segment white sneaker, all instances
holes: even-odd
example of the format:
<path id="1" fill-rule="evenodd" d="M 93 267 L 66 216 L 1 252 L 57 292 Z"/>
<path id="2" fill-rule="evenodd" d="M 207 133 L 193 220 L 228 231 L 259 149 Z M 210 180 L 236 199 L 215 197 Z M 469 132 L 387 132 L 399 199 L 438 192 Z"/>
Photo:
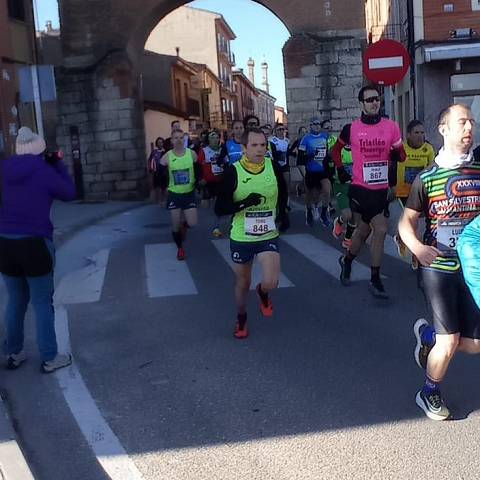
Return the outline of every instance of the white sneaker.
<path id="1" fill-rule="evenodd" d="M 13 370 L 18 368 L 26 359 L 27 358 L 25 353 L 22 349 L 18 354 L 12 354 L 7 356 L 7 361 L 6 368 L 10 370 Z"/>
<path id="2" fill-rule="evenodd" d="M 50 361 L 46 361 L 42 362 L 41 366 L 44 373 L 51 373 L 59 369 L 69 366 L 72 362 L 72 358 L 71 354 L 57 354 L 55 358 Z"/>

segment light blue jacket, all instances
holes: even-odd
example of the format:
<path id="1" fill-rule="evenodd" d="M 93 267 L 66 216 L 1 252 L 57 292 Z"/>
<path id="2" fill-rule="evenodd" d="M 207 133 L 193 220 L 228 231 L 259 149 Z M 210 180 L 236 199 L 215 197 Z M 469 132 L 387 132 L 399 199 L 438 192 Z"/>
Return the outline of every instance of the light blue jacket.
<path id="1" fill-rule="evenodd" d="M 480 309 L 480 216 L 477 216 L 473 221 L 466 226 L 457 244 L 457 250 L 462 266 L 464 277 L 475 301 Z"/>

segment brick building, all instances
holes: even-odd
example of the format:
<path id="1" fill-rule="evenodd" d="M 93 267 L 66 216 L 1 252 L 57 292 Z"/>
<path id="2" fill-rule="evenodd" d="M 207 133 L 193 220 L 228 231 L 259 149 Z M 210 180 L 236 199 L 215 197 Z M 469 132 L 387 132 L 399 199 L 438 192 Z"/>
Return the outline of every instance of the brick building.
<path id="1" fill-rule="evenodd" d="M 368 0 L 366 6 L 367 31 L 372 42 L 382 38 L 391 38 L 401 41 L 411 53 L 413 65 L 403 81 L 393 88 L 387 88 L 385 93 L 387 113 L 399 122 L 403 130 L 411 119 L 418 118 L 424 121 L 428 138 L 438 147 L 440 140 L 436 127 L 437 117 L 440 110 L 454 102 L 470 105 L 478 122 L 480 118 L 480 0 L 447 0 L 440 2 L 436 0 L 411 1 L 395 0 L 387 2 L 380 0 Z M 480 143 L 480 132 L 477 131 L 476 143 Z"/>
<path id="2" fill-rule="evenodd" d="M 197 123 L 201 123 L 201 91 L 194 86 L 192 81 L 198 72 L 191 64 L 180 57 L 175 56 L 158 54 L 146 51 L 143 56 L 141 64 L 142 86 L 142 93 L 144 104 L 144 114 L 146 145 L 151 145 L 158 136 L 169 137 L 171 132 L 171 121 L 179 120 L 184 131 L 197 131 Z"/>
<path id="3" fill-rule="evenodd" d="M 183 6 L 176 9 L 161 20 L 151 33 L 145 45 L 146 49 L 158 53 L 174 55 L 179 48 L 180 56 L 189 61 L 206 65 L 221 81 L 221 102 L 222 122 L 225 127 L 230 127 L 232 119 L 235 116 L 232 71 L 235 61 L 231 48 L 231 42 L 236 36 L 222 15 L 205 10 Z"/>
<path id="4" fill-rule="evenodd" d="M 34 63 L 35 57 L 34 28 L 33 13 L 31 0 L 9 0 L 0 2 L 0 157 L 14 153 L 15 139 L 19 127 L 25 125 L 35 129 L 35 113 L 31 104 L 23 104 L 19 99 L 19 68 Z"/>
<path id="5" fill-rule="evenodd" d="M 242 68 L 239 70 L 233 71 L 233 91 L 235 96 L 234 107 L 236 118 L 242 119 L 248 115 L 256 114 L 258 93 L 255 86 L 244 73 Z"/>

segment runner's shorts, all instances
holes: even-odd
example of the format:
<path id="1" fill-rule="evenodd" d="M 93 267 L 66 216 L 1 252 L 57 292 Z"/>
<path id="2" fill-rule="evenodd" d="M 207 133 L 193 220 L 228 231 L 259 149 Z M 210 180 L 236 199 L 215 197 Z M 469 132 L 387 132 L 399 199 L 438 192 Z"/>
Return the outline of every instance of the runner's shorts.
<path id="1" fill-rule="evenodd" d="M 313 172 L 307 170 L 305 174 L 305 185 L 308 190 L 317 189 L 321 189 L 322 185 L 322 180 L 331 178 L 327 170 L 319 172 Z"/>
<path id="2" fill-rule="evenodd" d="M 219 183 L 213 182 L 208 182 L 207 184 L 202 187 L 202 199 L 205 200 L 209 200 L 215 198 L 216 198 L 218 190 Z"/>
<path id="3" fill-rule="evenodd" d="M 376 190 L 372 190 L 356 185 L 350 185 L 349 191 L 350 205 L 351 211 L 361 215 L 362 221 L 369 224 L 374 217 L 380 214 L 383 214 L 384 210 L 387 205 L 387 201 L 388 189 Z"/>
<path id="4" fill-rule="evenodd" d="M 278 237 L 270 240 L 253 242 L 239 242 L 234 240 L 230 240 L 230 246 L 232 259 L 234 263 L 241 264 L 251 263 L 256 255 L 265 252 L 274 252 L 279 253 Z"/>
<path id="5" fill-rule="evenodd" d="M 453 334 L 460 333 L 462 337 L 480 339 L 480 312 L 466 284 L 461 271 L 455 272 L 442 272 L 432 269 L 420 267 L 419 270 L 419 285 L 423 292 L 431 310 L 432 316 L 432 324 L 437 334 Z"/>
<path id="6" fill-rule="evenodd" d="M 189 193 L 183 194 L 174 193 L 169 191 L 167 197 L 167 210 L 173 210 L 177 209 L 186 210 L 198 207 L 197 206 L 195 195 L 195 190 Z"/>
<path id="7" fill-rule="evenodd" d="M 333 185 L 334 196 L 336 200 L 338 210 L 342 211 L 350 208 L 350 204 L 349 193 L 350 184 L 348 183 L 343 184 L 338 182 L 334 182 Z"/>

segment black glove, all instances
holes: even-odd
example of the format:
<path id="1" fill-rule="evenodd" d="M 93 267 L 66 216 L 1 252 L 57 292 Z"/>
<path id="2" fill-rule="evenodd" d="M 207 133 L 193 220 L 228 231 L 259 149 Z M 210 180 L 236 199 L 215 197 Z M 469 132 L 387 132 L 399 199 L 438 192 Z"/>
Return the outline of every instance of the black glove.
<path id="1" fill-rule="evenodd" d="M 343 184 L 351 181 L 351 175 L 347 172 L 343 166 L 338 168 L 337 167 L 337 172 L 339 181 Z"/>
<path id="2" fill-rule="evenodd" d="M 48 164 L 53 165 L 57 164 L 60 160 L 62 160 L 63 155 L 60 152 L 56 151 L 49 151 L 47 150 L 44 155 L 45 155 L 45 160 Z"/>
<path id="3" fill-rule="evenodd" d="M 282 214 L 279 214 L 278 219 L 278 227 L 280 232 L 286 232 L 290 227 L 290 223 L 288 214 L 286 212 Z"/>
<path id="4" fill-rule="evenodd" d="M 238 202 L 237 202 L 240 209 L 244 209 L 252 206 L 256 206 L 260 204 L 261 202 L 265 197 L 258 193 L 250 193 L 245 199 Z"/>

